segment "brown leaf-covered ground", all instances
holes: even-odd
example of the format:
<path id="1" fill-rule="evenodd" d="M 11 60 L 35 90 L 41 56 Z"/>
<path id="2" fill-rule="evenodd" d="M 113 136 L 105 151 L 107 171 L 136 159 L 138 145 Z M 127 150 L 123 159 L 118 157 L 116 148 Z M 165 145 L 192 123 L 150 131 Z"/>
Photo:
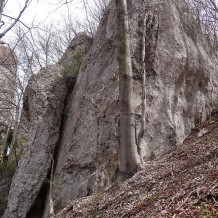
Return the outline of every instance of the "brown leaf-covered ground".
<path id="1" fill-rule="evenodd" d="M 157 160 L 154 160 L 146 163 L 144 169 L 137 173 L 130 179 L 125 182 L 112 187 L 104 193 L 97 193 L 89 197 L 82 198 L 74 202 L 68 207 L 54 217 L 59 218 L 78 218 L 82 217 L 87 218 L 113 218 L 162 217 L 183 217 L 192 218 L 201 217 L 203 218 L 218 217 L 218 109 L 214 108 L 210 119 L 195 128 L 186 140 L 183 145 L 179 147 L 169 154 Z M 201 136 L 198 135 L 202 132 Z"/>

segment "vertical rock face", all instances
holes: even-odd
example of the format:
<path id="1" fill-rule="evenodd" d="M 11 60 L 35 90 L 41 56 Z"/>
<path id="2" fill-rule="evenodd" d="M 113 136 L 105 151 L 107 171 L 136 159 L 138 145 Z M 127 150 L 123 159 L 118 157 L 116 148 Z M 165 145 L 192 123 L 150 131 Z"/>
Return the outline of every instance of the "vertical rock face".
<path id="1" fill-rule="evenodd" d="M 196 124 L 207 118 L 213 105 L 216 104 L 217 88 L 217 68 L 215 56 L 211 51 L 209 44 L 205 39 L 199 27 L 195 23 L 184 1 L 163 1 L 159 0 L 142 2 L 138 0 L 128 2 L 131 33 L 131 49 L 134 77 L 134 94 L 136 125 L 136 134 L 139 134 L 141 118 L 145 117 L 145 131 L 142 138 L 141 148 L 144 160 L 156 157 L 170 151 L 176 146 L 181 144 Z M 118 66 L 116 56 L 116 29 L 116 12 L 115 1 L 112 1 L 100 25 L 91 50 L 82 65 L 71 99 L 71 103 L 61 143 L 54 179 L 60 186 L 54 188 L 55 209 L 58 210 L 71 200 L 91 193 L 111 184 L 115 176 L 118 165 L 119 139 L 119 126 L 118 122 L 119 106 L 118 97 L 119 93 L 118 80 Z M 146 70 L 145 89 L 145 111 L 142 115 L 142 40 L 142 31 L 145 27 L 145 66 Z M 144 16 L 146 20 L 143 27 Z"/>
<path id="2" fill-rule="evenodd" d="M 51 156 L 57 143 L 59 150 L 55 160 L 55 171 L 53 176 L 51 196 L 54 202 L 55 212 L 59 211 L 74 199 L 87 195 L 111 185 L 116 178 L 119 165 L 119 92 L 117 52 L 117 35 L 116 5 L 114 0 L 107 9 L 95 37 L 91 48 L 78 70 L 76 58 L 73 54 L 73 62 L 71 62 L 71 53 L 66 54 L 64 64 L 67 68 L 67 72 L 71 73 L 71 67 L 78 75 L 75 86 L 65 102 L 64 120 L 61 124 L 61 117 L 66 91 L 66 87 L 58 67 L 51 67 L 47 73 L 40 73 L 30 80 L 24 100 L 24 112 L 29 135 L 28 142 L 11 186 L 8 207 L 4 217 L 25 217 L 37 196 L 51 165 Z M 217 61 L 211 47 L 191 15 L 185 1 L 167 0 L 169 1 L 155 0 L 151 1 L 131 0 L 128 4 L 131 44 L 131 55 L 133 67 L 134 87 L 134 108 L 136 121 L 135 128 L 137 136 L 140 132 L 142 119 L 145 119 L 145 130 L 142 135 L 141 143 L 142 159 L 147 160 L 168 152 L 176 146 L 181 144 L 190 132 L 191 128 L 207 118 L 213 105 L 217 104 L 218 95 L 217 84 Z M 142 99 L 142 41 L 145 41 L 145 84 L 143 84 L 146 98 Z M 145 32 L 145 39 L 141 40 L 143 28 Z M 142 114 L 143 101 L 146 106 Z M 46 212 L 43 217 L 47 217 Z"/>
<path id="3" fill-rule="evenodd" d="M 2 153 L 3 145 L 4 145 L 7 132 L 8 128 L 12 127 L 13 123 L 13 117 L 15 112 L 16 98 L 15 99 L 16 91 L 16 73 L 17 63 L 15 55 L 13 51 L 12 51 L 8 48 L 2 45 L 0 45 L 0 156 Z"/>
<path id="4" fill-rule="evenodd" d="M 64 207 L 72 199 L 91 194 L 94 190 L 100 190 L 105 187 L 111 185 L 113 180 L 116 176 L 116 172 L 118 164 L 118 150 L 119 146 L 118 125 L 118 115 L 119 113 L 117 69 L 118 67 L 116 59 L 115 42 L 115 6 L 114 2 L 103 18 L 100 27 L 96 35 L 91 49 L 87 55 L 81 66 L 73 92 L 70 97 L 69 102 L 70 106 L 67 112 L 67 119 L 65 123 L 58 156 L 57 164 L 54 176 L 54 182 L 59 186 L 54 186 L 53 197 L 56 211 Z"/>
<path id="5" fill-rule="evenodd" d="M 132 53 L 135 75 L 135 89 L 136 99 L 135 103 L 138 120 L 145 116 L 145 132 L 143 136 L 142 148 L 145 160 L 158 156 L 170 151 L 177 145 L 181 145 L 190 132 L 191 128 L 203 120 L 205 120 L 210 113 L 211 107 L 217 103 L 216 97 L 217 95 L 217 61 L 214 50 L 209 45 L 208 41 L 204 38 L 203 33 L 191 15 L 185 1 L 164 1 L 156 0 L 154 1 L 145 1 L 144 11 L 142 11 L 143 6 L 137 1 L 132 1 L 129 5 L 129 11 L 132 41 Z M 141 34 L 143 21 L 145 15 L 145 69 L 146 73 L 145 86 L 145 114 L 141 114 L 141 78 L 140 74 L 141 70 L 141 46 L 142 38 Z M 139 124 L 136 124 L 136 132 L 140 129 Z"/>
<path id="6" fill-rule="evenodd" d="M 66 116 L 66 110 L 63 112 L 65 102 L 67 109 L 67 104 L 68 95 L 67 91 L 71 92 L 75 82 L 83 57 L 89 48 L 93 40 L 83 34 L 81 34 L 74 39 L 68 48 L 60 62 L 64 66 L 51 66 L 32 76 L 24 93 L 23 106 L 20 122 L 19 137 L 27 137 L 27 143 L 22 156 L 19 162 L 19 165 L 12 182 L 8 199 L 8 206 L 3 217 L 41 217 L 46 200 L 45 200 L 49 185 L 53 184 L 56 185 L 55 181 L 50 181 L 51 168 L 55 166 L 55 153 L 58 149 L 62 123 Z"/>
<path id="7" fill-rule="evenodd" d="M 28 140 L 22 156 L 19 162 L 18 168 L 14 176 L 9 193 L 7 209 L 3 216 L 6 218 L 24 218 L 32 205 L 38 194 L 41 187 L 45 181 L 50 169 L 54 150 L 59 138 L 59 133 L 61 122 L 61 117 L 65 98 L 67 91 L 64 78 L 62 72 L 62 67 L 55 66 L 51 66 L 47 69 L 42 71 L 36 75 L 32 76 L 26 89 L 24 100 L 24 114 L 29 133 L 28 136 Z"/>

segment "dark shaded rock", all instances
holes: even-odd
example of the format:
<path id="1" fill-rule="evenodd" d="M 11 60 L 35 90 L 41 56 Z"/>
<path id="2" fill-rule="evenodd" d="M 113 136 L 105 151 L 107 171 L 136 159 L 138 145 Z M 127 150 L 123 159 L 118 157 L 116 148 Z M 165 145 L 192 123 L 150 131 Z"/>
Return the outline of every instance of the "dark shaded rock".
<path id="1" fill-rule="evenodd" d="M 0 194 L 1 192 L 0 201 L 0 217 L 2 216 L 7 206 L 8 198 L 8 194 L 10 186 L 11 180 L 11 178 L 5 179 L 0 177 Z"/>

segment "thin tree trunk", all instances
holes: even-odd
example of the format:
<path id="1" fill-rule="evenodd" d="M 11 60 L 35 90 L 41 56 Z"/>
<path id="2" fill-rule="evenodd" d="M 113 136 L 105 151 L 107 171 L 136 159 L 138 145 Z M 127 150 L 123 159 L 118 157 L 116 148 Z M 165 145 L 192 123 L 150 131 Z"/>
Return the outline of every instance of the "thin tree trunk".
<path id="1" fill-rule="evenodd" d="M 117 10 L 117 39 L 118 53 L 119 75 L 119 90 L 120 112 L 120 171 L 126 173 L 131 173 L 135 171 L 140 163 L 139 155 L 137 151 L 135 129 L 135 121 L 133 104 L 132 99 L 133 101 L 133 86 L 132 69 L 130 49 L 130 42 L 129 29 L 127 9 L 127 4 L 126 0 L 116 0 Z"/>
<path id="2" fill-rule="evenodd" d="M 5 5 L 5 0 L 0 0 L 0 24 L 2 20 L 2 16 Z"/>
<path id="3" fill-rule="evenodd" d="M 145 43 L 146 25 L 146 15 L 144 14 L 143 22 L 142 43 L 142 50 L 141 59 L 142 73 L 141 71 L 142 81 L 141 85 L 142 93 L 142 97 L 141 95 L 142 101 L 141 119 L 141 125 L 140 130 L 138 136 L 137 144 L 138 148 L 138 152 L 140 156 L 140 161 L 143 162 L 142 144 L 142 140 L 144 135 L 145 129 L 145 109 L 146 101 L 145 84 L 145 73 L 146 75 L 145 68 Z"/>
<path id="4" fill-rule="evenodd" d="M 53 182 L 54 172 L 54 159 L 52 154 L 50 152 L 51 161 L 52 159 L 51 166 L 51 172 L 50 183 L 49 198 L 50 212 L 50 216 L 51 218 L 54 214 L 54 208 L 53 193 L 53 186 L 54 180 Z"/>
<path id="5" fill-rule="evenodd" d="M 3 150 L 3 154 L 2 163 L 4 163 L 8 161 L 8 155 L 9 157 L 8 153 L 8 149 L 10 148 L 12 141 L 13 136 L 13 132 L 11 128 L 8 128 L 7 135 L 4 146 Z"/>

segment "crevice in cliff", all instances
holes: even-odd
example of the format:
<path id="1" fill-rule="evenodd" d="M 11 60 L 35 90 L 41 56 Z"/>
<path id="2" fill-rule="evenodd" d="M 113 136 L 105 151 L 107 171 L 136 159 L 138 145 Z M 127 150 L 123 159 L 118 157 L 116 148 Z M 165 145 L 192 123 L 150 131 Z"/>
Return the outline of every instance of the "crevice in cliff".
<path id="1" fill-rule="evenodd" d="M 77 77 L 73 77 L 71 78 L 67 78 L 66 81 L 67 90 L 67 94 L 64 101 L 64 106 L 61 118 L 61 123 L 60 127 L 59 138 L 54 150 L 52 159 L 51 168 L 50 168 L 48 176 L 47 175 L 49 182 L 49 189 L 47 194 L 47 198 L 50 202 L 50 212 L 54 212 L 53 198 L 52 194 L 53 188 L 50 186 L 53 186 L 54 181 L 54 175 L 58 160 L 58 156 L 61 143 L 62 139 L 63 139 L 63 135 L 68 114 L 69 105 L 70 99 L 74 89 L 76 82 Z M 45 210 L 44 212 L 46 212 Z"/>
<path id="2" fill-rule="evenodd" d="M 27 214 L 26 218 L 41 218 L 43 215 L 45 207 L 46 199 L 46 197 L 49 191 L 49 185 L 50 187 L 48 180 L 45 180 L 43 184 L 35 201 Z"/>
<path id="3" fill-rule="evenodd" d="M 64 106 L 61 118 L 59 137 L 58 141 L 56 145 L 53 153 L 51 165 L 46 178 L 43 184 L 33 205 L 29 211 L 27 215 L 27 218 L 38 218 L 43 217 L 43 215 L 46 211 L 47 204 L 50 197 L 49 198 L 51 187 L 54 183 L 53 178 L 55 170 L 57 163 L 58 155 L 61 142 L 63 135 L 64 130 L 66 121 L 67 119 L 67 113 L 69 106 L 69 100 L 74 89 L 74 88 L 77 76 L 72 78 L 67 78 L 66 81 L 67 90 L 67 94 L 64 101 Z"/>
<path id="4" fill-rule="evenodd" d="M 157 75 L 156 71 L 155 71 L 156 53 L 158 38 L 159 26 L 159 22 L 158 18 L 154 15 L 149 13 L 149 14 L 144 13 L 144 14 L 143 18 L 141 48 L 142 46 L 141 53 L 141 76 L 140 74 L 141 82 L 141 114 L 139 115 L 140 123 L 140 129 L 138 134 L 136 138 L 137 148 L 140 158 L 141 162 L 143 162 L 144 155 L 143 152 L 142 144 L 143 138 L 145 131 L 146 125 L 145 121 L 146 99 L 146 79 L 153 78 Z"/>
<path id="5" fill-rule="evenodd" d="M 64 102 L 64 106 L 62 114 L 61 121 L 59 137 L 58 142 L 55 148 L 53 156 L 54 162 L 54 173 L 57 163 L 58 155 L 60 146 L 63 136 L 65 125 L 67 119 L 69 106 L 69 101 L 73 92 L 76 82 L 77 77 L 74 77 L 66 80 L 67 90 L 67 94 Z"/>
<path id="6" fill-rule="evenodd" d="M 157 44 L 158 40 L 159 28 L 159 22 L 158 17 L 152 14 L 147 14 L 146 16 L 145 14 L 145 19 L 144 23 L 145 27 L 145 51 L 144 58 L 146 73 L 146 78 L 150 77 L 154 78 L 157 74 L 155 70 L 156 54 Z"/>

